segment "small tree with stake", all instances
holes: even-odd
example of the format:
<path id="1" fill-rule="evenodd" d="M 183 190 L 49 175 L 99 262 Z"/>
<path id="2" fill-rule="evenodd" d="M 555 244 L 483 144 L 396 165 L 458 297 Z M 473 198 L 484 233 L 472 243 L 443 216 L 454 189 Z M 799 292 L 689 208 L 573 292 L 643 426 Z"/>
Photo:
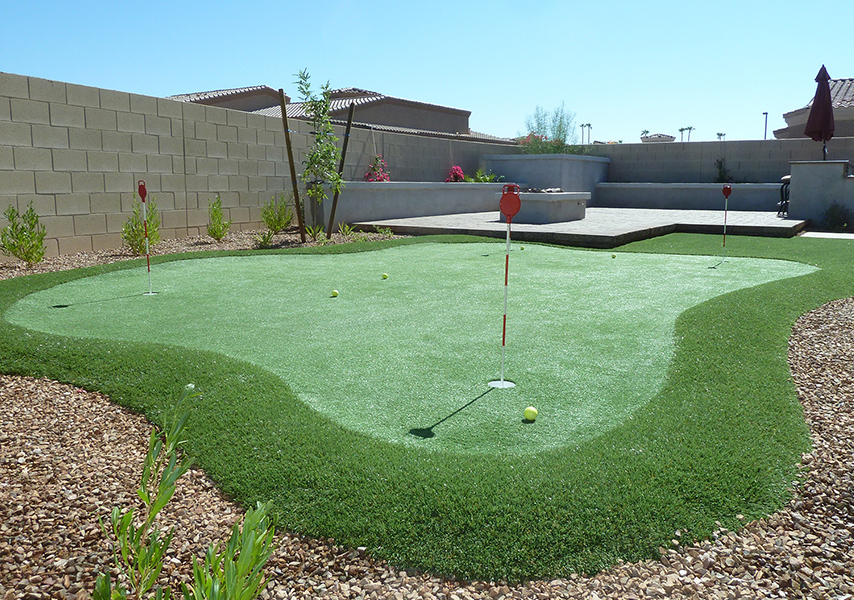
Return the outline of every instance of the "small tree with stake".
<path id="1" fill-rule="evenodd" d="M 305 168 L 300 178 L 306 185 L 306 192 L 309 198 L 320 204 L 327 198 L 327 188 L 334 193 L 339 193 L 344 184 L 343 179 L 337 168 L 341 155 L 330 119 L 331 92 L 328 82 L 321 87 L 320 96 L 311 91 L 310 77 L 306 69 L 298 72 L 298 89 L 313 129 L 314 142 L 309 148 L 304 162 Z"/>

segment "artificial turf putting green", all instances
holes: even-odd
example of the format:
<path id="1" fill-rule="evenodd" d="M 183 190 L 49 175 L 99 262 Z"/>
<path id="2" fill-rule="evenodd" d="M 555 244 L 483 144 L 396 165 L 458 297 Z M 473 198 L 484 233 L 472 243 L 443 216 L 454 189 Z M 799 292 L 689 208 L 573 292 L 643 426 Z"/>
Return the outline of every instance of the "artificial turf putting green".
<path id="1" fill-rule="evenodd" d="M 675 323 L 682 312 L 715 296 L 775 280 L 812 273 L 816 268 L 788 261 L 732 257 L 715 269 L 716 257 L 594 252 L 536 245 L 514 246 L 510 263 L 510 295 L 505 376 L 517 384 L 513 389 L 490 389 L 486 383 L 499 377 L 503 298 L 504 247 L 503 243 L 418 244 L 344 255 L 278 255 L 210 258 L 155 264 L 152 276 L 157 294 L 148 296 L 145 269 L 122 270 L 72 281 L 26 296 L 4 314 L 11 324 L 61 336 L 158 343 L 216 352 L 260 367 L 282 378 L 306 405 L 344 427 L 392 443 L 431 451 L 521 454 L 574 446 L 619 426 L 660 391 L 673 356 Z M 536 424 L 523 421 L 523 409 L 531 404 L 540 410 Z"/>
<path id="2" fill-rule="evenodd" d="M 803 238 L 781 239 L 734 237 L 727 255 L 786 260 L 819 267 L 808 275 L 778 280 L 716 296 L 684 311 L 676 320 L 673 356 L 660 391 L 621 423 L 580 443 L 537 452 L 424 451 L 425 446 L 394 443 L 344 427 L 308 407 L 280 376 L 256 365 L 215 352 L 161 344 L 64 337 L 5 323 L 0 328 L 0 372 L 44 376 L 94 390 L 162 425 L 181 387 L 191 380 L 204 395 L 190 402 L 186 449 L 229 496 L 245 507 L 271 499 L 281 527 L 303 535 L 328 538 L 348 547 L 366 546 L 370 554 L 404 568 L 471 579 L 514 580 L 592 573 L 617 562 L 655 559 L 679 529 L 683 542 L 707 538 L 720 526 L 732 529 L 777 510 L 791 498 L 791 485 L 798 477 L 797 462 L 811 442 L 786 359 L 787 341 L 796 317 L 828 301 L 854 295 L 854 242 Z M 147 289 L 143 260 L 0 281 L 0 313 L 4 314 L 23 298 L 68 282 L 134 269 L 137 279 L 132 296 Z M 335 261 L 347 254 L 431 243 L 486 243 L 501 262 L 503 243 L 464 236 L 429 236 L 392 241 L 237 254 L 287 259 L 309 254 Z M 720 236 L 674 234 L 623 246 L 618 254 L 592 252 L 618 262 L 630 254 L 713 256 L 721 252 Z M 153 258 L 155 278 L 166 264 L 195 258 L 232 256 L 218 252 Z M 518 287 L 511 287 L 510 324 L 519 322 Z M 522 277 L 516 250 L 511 260 L 511 285 Z M 277 340 L 258 337 L 257 347 L 272 347 Z M 364 337 L 354 330 L 347 343 L 357 343 Z M 375 273 L 399 274 L 377 264 Z M 661 282 L 662 295 L 674 291 Z M 435 442 L 444 424 L 435 428 Z"/>

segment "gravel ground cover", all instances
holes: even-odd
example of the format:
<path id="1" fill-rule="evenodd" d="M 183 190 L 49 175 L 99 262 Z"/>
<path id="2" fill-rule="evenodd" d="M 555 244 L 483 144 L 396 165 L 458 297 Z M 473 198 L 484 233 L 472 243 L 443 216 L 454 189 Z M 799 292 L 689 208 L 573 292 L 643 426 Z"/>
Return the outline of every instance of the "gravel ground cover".
<path id="1" fill-rule="evenodd" d="M 803 456 L 804 479 L 793 483 L 793 499 L 783 510 L 734 532 L 721 529 L 708 541 L 683 540 L 675 531 L 671 547 L 660 549 L 660 560 L 620 565 L 592 576 L 508 585 L 503 582 L 466 582 L 395 570 L 390 565 L 372 560 L 363 549 L 341 548 L 332 540 L 318 540 L 279 533 L 278 548 L 268 566 L 269 581 L 263 598 L 430 598 L 461 600 L 468 598 L 720 598 L 803 597 L 847 600 L 854 597 L 854 378 L 851 361 L 854 355 L 854 299 L 838 300 L 803 316 L 793 328 L 788 359 L 812 435 L 814 451 Z M 107 397 L 43 379 L 0 376 L 0 596 L 4 599 L 87 598 L 98 572 L 110 568 L 109 547 L 99 529 L 98 518 L 107 515 L 112 506 L 132 504 L 151 426 L 144 419 L 110 403 Z M 162 516 L 177 526 L 162 583 L 189 580 L 192 555 L 201 555 L 211 541 L 222 540 L 242 513 L 201 471 L 193 470 L 180 481 L 178 492 Z M 239 232 L 218 245 L 203 238 L 163 241 L 155 253 L 253 247 L 252 232 Z M 117 250 L 47 259 L 36 271 L 72 268 L 132 258 L 126 251 Z M 0 264 L 0 280 L 34 271 L 14 264 Z M 281 244 L 297 243 L 284 237 Z"/>

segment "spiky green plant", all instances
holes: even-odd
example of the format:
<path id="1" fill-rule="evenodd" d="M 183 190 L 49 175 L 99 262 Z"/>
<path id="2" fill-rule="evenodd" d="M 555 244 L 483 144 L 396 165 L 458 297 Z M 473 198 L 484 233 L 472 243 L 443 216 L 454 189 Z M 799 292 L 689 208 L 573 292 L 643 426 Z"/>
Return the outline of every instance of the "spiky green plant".
<path id="1" fill-rule="evenodd" d="M 107 537 L 112 537 L 114 562 L 129 587 L 117 581 L 113 590 L 108 574 L 99 576 L 96 585 L 95 600 L 116 600 L 129 597 L 138 600 L 144 598 L 155 585 L 163 568 L 166 553 L 173 537 L 174 527 L 164 534 L 155 523 L 157 515 L 171 499 L 175 492 L 178 479 L 188 471 L 193 461 L 187 458 L 179 459 L 178 449 L 184 442 L 183 436 L 189 412 L 180 412 L 182 403 L 193 395 L 194 385 L 189 383 L 183 390 L 175 406 L 170 422 L 163 431 L 152 430 L 140 484 L 137 493 L 144 507 L 139 516 L 134 507 L 123 511 L 117 506 L 112 509 L 109 528 L 101 521 L 101 527 Z M 169 590 L 165 592 L 157 591 L 157 597 L 170 598 Z"/>
<path id="2" fill-rule="evenodd" d="M 188 384 L 182 392 L 172 412 L 171 419 L 163 431 L 152 430 L 138 494 L 145 508 L 139 516 L 133 507 L 124 511 L 117 507 L 112 508 L 109 527 L 100 522 L 106 536 L 113 539 L 114 562 L 120 574 L 114 586 L 109 573 L 97 576 L 93 600 L 141 600 L 154 594 L 154 600 L 171 600 L 171 590 L 157 585 L 174 531 L 174 525 L 166 534 L 157 527 L 156 518 L 175 493 L 177 481 L 190 468 L 192 460 L 178 457 L 178 449 L 185 441 L 183 435 L 190 412 L 180 410 L 183 402 L 194 395 L 194 384 Z M 254 600 L 263 589 L 265 582 L 263 569 L 274 548 L 275 524 L 268 515 L 272 502 L 263 505 L 259 502 L 256 509 L 246 512 L 242 526 L 235 524 L 225 548 L 212 544 L 208 547 L 203 564 L 193 558 L 194 585 L 181 584 L 185 600 Z"/>

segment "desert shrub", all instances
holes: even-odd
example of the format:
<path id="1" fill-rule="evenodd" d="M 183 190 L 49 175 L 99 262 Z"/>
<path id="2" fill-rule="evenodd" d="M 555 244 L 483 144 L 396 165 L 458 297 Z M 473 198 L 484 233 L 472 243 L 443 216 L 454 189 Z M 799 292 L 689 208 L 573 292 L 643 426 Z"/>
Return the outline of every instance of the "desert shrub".
<path id="1" fill-rule="evenodd" d="M 141 202 L 135 200 L 132 211 L 132 215 L 123 223 L 121 236 L 124 244 L 135 254 L 141 255 L 146 253 L 145 234 L 146 230 L 142 212 Z M 156 204 L 153 199 L 146 204 L 147 235 L 149 247 L 157 244 L 160 240 L 159 228 L 160 224 L 160 218 Z"/>
<path id="2" fill-rule="evenodd" d="M 854 216 L 850 209 L 835 202 L 833 202 L 824 213 L 823 218 L 823 224 L 826 229 L 835 232 L 840 232 L 851 231 L 854 226 Z"/>
<path id="3" fill-rule="evenodd" d="M 207 234 L 219 243 L 227 234 L 231 225 L 231 221 L 226 221 L 223 214 L 221 197 L 217 195 L 215 201 L 211 202 L 209 198 L 209 223 L 207 227 Z"/>
<path id="4" fill-rule="evenodd" d="M 717 183 L 733 183 L 734 181 L 732 175 L 725 165 L 725 158 L 721 158 L 715 161 L 715 166 L 717 170 L 717 175 L 714 182 Z"/>
<path id="5" fill-rule="evenodd" d="M 38 263 L 43 259 L 45 252 L 44 240 L 46 233 L 45 227 L 39 223 L 39 218 L 30 201 L 27 211 L 21 216 L 15 207 L 10 205 L 4 213 L 5 218 L 9 221 L 8 225 L 0 231 L 0 251 L 7 255 L 13 256 L 30 264 Z"/>
<path id="6" fill-rule="evenodd" d="M 283 192 L 278 200 L 273 194 L 270 202 L 262 208 L 262 219 L 266 227 L 275 235 L 288 228 L 294 218 L 294 214 L 290 207 L 290 203 L 294 201 L 292 193 L 287 200 Z"/>
<path id="7" fill-rule="evenodd" d="M 503 177 L 496 174 L 491 171 L 485 172 L 484 173 L 483 169 L 478 169 L 474 176 L 465 176 L 464 179 L 466 182 L 487 183 L 491 183 L 500 181 Z"/>
<path id="8" fill-rule="evenodd" d="M 566 110 L 564 103 L 550 112 L 540 106 L 536 106 L 533 115 L 526 116 L 526 126 L 529 133 L 517 139 L 523 152 L 527 154 L 586 154 L 591 150 L 583 145 L 578 145 L 575 133 L 575 113 Z"/>

